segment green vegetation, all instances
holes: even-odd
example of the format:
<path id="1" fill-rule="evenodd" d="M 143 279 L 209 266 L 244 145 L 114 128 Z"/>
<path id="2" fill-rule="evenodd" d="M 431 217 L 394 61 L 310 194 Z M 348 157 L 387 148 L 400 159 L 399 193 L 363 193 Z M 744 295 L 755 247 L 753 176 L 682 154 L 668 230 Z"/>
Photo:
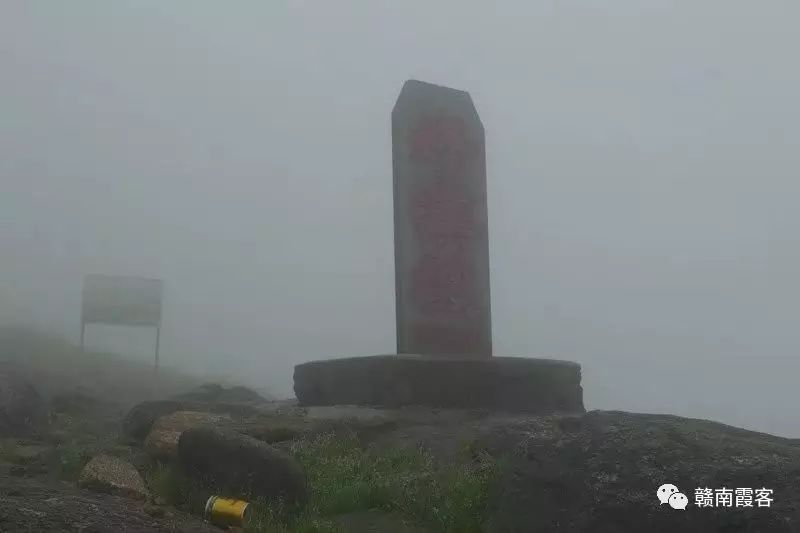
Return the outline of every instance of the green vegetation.
<path id="1" fill-rule="evenodd" d="M 17 461 L 18 455 L 18 446 L 17 442 L 13 439 L 2 439 L 0 442 L 0 460 L 11 462 L 13 463 Z"/>
<path id="2" fill-rule="evenodd" d="M 145 482 L 153 497 L 165 504 L 167 504 L 199 516 L 202 516 L 209 493 L 183 473 L 177 465 L 158 461 L 153 461 L 144 470 L 143 475 Z"/>
<path id="3" fill-rule="evenodd" d="M 189 492 L 186 481 L 177 468 L 170 464 L 159 462 L 155 462 L 145 471 L 144 476 L 146 484 L 154 497 L 159 498 L 169 505 L 177 505 L 185 503 L 189 497 Z"/>
<path id="4" fill-rule="evenodd" d="M 58 445 L 54 456 L 55 468 L 54 470 L 61 479 L 72 481 L 77 480 L 83 468 L 91 458 L 91 453 L 77 442 L 73 440 Z"/>
<path id="5" fill-rule="evenodd" d="M 260 501 L 253 502 L 253 513 L 247 531 L 254 533 L 336 533 L 345 531 L 335 520 L 342 515 L 375 510 L 395 516 L 433 531 L 464 533 L 479 532 L 485 515 L 489 492 L 498 470 L 498 464 L 483 451 L 475 451 L 474 446 L 465 446 L 464 453 L 452 464 L 438 465 L 429 452 L 422 449 L 402 449 L 382 450 L 362 447 L 355 435 L 326 434 L 310 440 L 296 440 L 289 451 L 305 467 L 310 487 L 310 499 L 301 510 L 288 508 L 280 503 Z M 153 462 L 144 473 L 146 482 L 153 495 L 168 504 L 201 512 L 203 505 L 190 480 L 182 474 L 177 466 L 167 463 Z"/>
<path id="6" fill-rule="evenodd" d="M 384 451 L 362 447 L 355 436 L 328 434 L 309 441 L 301 440 L 293 444 L 292 453 L 303 465 L 307 473 L 311 490 L 310 501 L 300 514 L 293 516 L 290 511 L 274 505 L 255 504 L 256 513 L 250 527 L 251 531 L 277 533 L 290 532 L 326 533 L 338 531 L 332 519 L 338 515 L 374 509 L 399 515 L 436 531 L 459 533 L 480 532 L 490 489 L 497 471 L 497 463 L 483 451 L 448 465 L 437 465 L 430 453 L 422 449 L 399 449 Z"/>
<path id="7" fill-rule="evenodd" d="M 287 510 L 276 504 L 270 505 L 263 501 L 253 502 L 254 513 L 246 530 L 249 533 L 345 533 L 331 521 L 316 517 L 307 512 L 293 517 Z"/>

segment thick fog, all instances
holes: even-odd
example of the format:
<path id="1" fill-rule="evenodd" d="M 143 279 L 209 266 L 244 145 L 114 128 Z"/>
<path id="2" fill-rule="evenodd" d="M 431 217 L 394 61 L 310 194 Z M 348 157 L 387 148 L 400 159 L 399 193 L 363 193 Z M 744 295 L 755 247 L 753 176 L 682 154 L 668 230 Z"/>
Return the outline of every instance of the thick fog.
<path id="1" fill-rule="evenodd" d="M 569 359 L 582 363 L 587 407 L 675 413 L 800 437 L 798 316 L 800 257 L 797 244 L 800 153 L 800 72 L 795 68 L 800 4 L 789 0 L 465 2 L 292 1 L 278 2 L 50 1 L 6 0 L 0 4 L 0 324 L 24 324 L 79 340 L 81 279 L 86 272 L 150 276 L 165 280 L 162 362 L 197 372 L 226 374 L 290 397 L 293 365 L 312 359 L 395 351 L 390 112 L 404 80 L 414 78 L 470 91 L 486 127 L 494 353 Z M 124 352 L 145 362 L 152 358 L 152 331 L 90 326 L 86 340 L 89 347 Z"/>

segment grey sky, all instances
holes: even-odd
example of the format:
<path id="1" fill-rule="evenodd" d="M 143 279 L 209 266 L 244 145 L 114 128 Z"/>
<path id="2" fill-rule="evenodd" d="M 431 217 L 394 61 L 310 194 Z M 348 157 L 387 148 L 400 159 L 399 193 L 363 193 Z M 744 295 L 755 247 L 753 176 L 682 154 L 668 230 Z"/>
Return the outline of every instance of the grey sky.
<path id="1" fill-rule="evenodd" d="M 38 325 L 77 339 L 81 276 L 87 271 L 162 277 L 167 291 L 162 347 L 166 362 L 202 371 L 229 372 L 288 396 L 293 365 L 307 359 L 391 352 L 394 348 L 390 111 L 404 80 L 413 77 L 470 91 L 486 128 L 494 342 L 496 354 L 567 358 L 583 363 L 587 407 L 666 412 L 705 418 L 800 437 L 795 384 L 800 365 L 796 324 L 800 266 L 797 168 L 800 162 L 800 74 L 794 66 L 800 3 L 780 0 L 467 2 L 463 1 L 218 2 L 145 0 L 60 2 L 6 0 L 0 11 L 0 321 Z M 146 333 L 91 330 L 89 343 L 149 357 Z"/>

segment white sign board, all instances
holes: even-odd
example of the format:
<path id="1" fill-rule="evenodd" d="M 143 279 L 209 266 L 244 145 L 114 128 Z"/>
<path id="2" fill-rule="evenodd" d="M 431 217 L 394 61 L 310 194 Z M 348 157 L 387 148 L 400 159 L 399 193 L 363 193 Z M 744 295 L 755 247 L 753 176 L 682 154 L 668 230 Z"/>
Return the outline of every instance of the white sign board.
<path id="1" fill-rule="evenodd" d="M 131 277 L 96 275 L 87 275 L 84 280 L 82 304 L 83 323 L 99 323 L 121 325 L 158 327 L 161 321 L 162 280 Z"/>
<path id="2" fill-rule="evenodd" d="M 86 325 L 92 323 L 114 325 L 156 327 L 156 366 L 158 362 L 158 342 L 160 333 L 162 302 L 163 284 L 161 280 L 124 276 L 113 276 L 93 274 L 85 276 L 82 294 L 81 346 L 83 346 L 83 339 Z"/>

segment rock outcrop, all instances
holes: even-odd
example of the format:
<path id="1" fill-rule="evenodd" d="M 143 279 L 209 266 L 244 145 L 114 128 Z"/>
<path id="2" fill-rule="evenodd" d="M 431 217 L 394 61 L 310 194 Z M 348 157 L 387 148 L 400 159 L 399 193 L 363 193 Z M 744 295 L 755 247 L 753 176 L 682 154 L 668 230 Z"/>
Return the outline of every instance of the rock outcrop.
<path id="1" fill-rule="evenodd" d="M 508 471 L 503 475 L 493 501 L 487 532 L 536 532 L 607 533 L 645 531 L 652 533 L 760 532 L 787 533 L 800 531 L 800 447 L 792 440 L 744 430 L 713 422 L 673 416 L 594 411 L 584 415 L 544 417 L 486 423 L 481 438 L 493 455 L 507 455 L 510 459 Z M 729 488 L 772 489 L 770 505 L 760 507 L 751 496 L 752 507 L 718 504 L 716 491 Z M 666 483 L 674 485 L 689 498 L 686 510 L 677 510 L 659 502 L 656 490 Z M 712 507 L 697 505 L 695 489 L 712 489 Z"/>

